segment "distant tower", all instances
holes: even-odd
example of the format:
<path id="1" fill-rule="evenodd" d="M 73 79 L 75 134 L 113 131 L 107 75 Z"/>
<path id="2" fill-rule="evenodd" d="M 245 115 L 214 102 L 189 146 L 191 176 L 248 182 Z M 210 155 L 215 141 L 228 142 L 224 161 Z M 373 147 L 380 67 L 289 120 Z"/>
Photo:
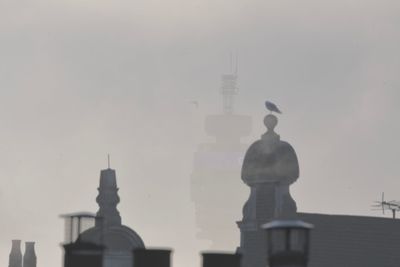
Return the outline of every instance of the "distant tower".
<path id="1" fill-rule="evenodd" d="M 22 261 L 21 244 L 21 240 L 12 240 L 12 246 L 11 251 L 9 257 L 9 267 L 22 267 Z"/>
<path id="2" fill-rule="evenodd" d="M 233 114 L 234 112 L 234 97 L 237 93 L 238 90 L 237 85 L 237 75 L 238 61 L 236 56 L 235 69 L 234 71 L 233 68 L 233 58 L 231 53 L 230 60 L 230 74 L 226 74 L 222 75 L 222 81 L 221 90 L 223 105 L 223 113 L 226 114 Z"/>
<path id="3" fill-rule="evenodd" d="M 214 137 L 214 141 L 207 143 L 199 144 L 194 155 L 194 160 L 193 171 L 191 177 L 191 196 L 195 209 L 195 218 L 198 231 L 196 234 L 199 239 L 211 241 L 211 249 L 223 249 L 236 247 L 238 240 L 235 234 L 236 229 L 232 221 L 235 221 L 240 215 L 236 207 L 242 203 L 246 196 L 246 191 L 240 183 L 239 178 L 240 169 L 245 150 L 247 146 L 241 142 L 241 138 L 245 137 L 251 133 L 251 117 L 249 116 L 235 114 L 234 103 L 234 97 L 238 91 L 237 86 L 237 74 L 235 70 L 229 74 L 222 75 L 222 83 L 221 87 L 222 101 L 222 114 L 212 115 L 207 116 L 205 120 L 205 130 L 208 135 Z"/>
<path id="4" fill-rule="evenodd" d="M 34 248 L 35 242 L 25 242 L 25 252 L 23 258 L 23 267 L 36 267 L 37 260 L 35 252 L 35 246 Z"/>
<path id="5" fill-rule="evenodd" d="M 243 219 L 238 224 L 241 233 L 240 248 L 238 249 L 243 255 L 243 267 L 263 267 L 267 266 L 267 251 L 264 232 L 259 226 L 276 218 L 290 218 L 296 216 L 296 204 L 290 195 L 289 186 L 299 178 L 299 168 L 296 153 L 290 144 L 280 140 L 280 136 L 273 130 L 279 121 L 276 116 L 269 114 L 264 118 L 264 123 L 267 128 L 267 132 L 257 141 L 252 144 L 247 151 L 244 160 L 242 168 L 242 180 L 250 187 L 251 191 L 250 196 L 243 208 Z"/>
<path id="6" fill-rule="evenodd" d="M 237 79 L 237 75 L 236 73 L 234 74 L 228 74 L 222 75 L 222 81 L 221 92 L 223 99 L 223 113 L 226 114 L 233 114 L 234 112 L 234 95 L 236 95 L 238 87 L 237 89 L 236 85 Z"/>
<path id="7" fill-rule="evenodd" d="M 81 241 L 105 246 L 104 267 L 132 267 L 132 250 L 139 248 L 144 248 L 144 243 L 138 234 L 127 226 L 122 225 L 121 221 L 121 217 L 116 207 L 120 200 L 118 193 L 115 170 L 108 168 L 109 169 L 102 170 L 100 176 L 100 185 L 98 189 L 99 193 L 96 199 L 99 207 L 95 224 L 95 227 L 88 229 L 79 236 Z"/>

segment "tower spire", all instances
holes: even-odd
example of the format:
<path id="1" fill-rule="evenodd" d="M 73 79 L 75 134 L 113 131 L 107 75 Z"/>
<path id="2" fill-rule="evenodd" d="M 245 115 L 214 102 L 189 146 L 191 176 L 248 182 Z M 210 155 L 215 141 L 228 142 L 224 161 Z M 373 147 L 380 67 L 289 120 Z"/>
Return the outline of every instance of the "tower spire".
<path id="1" fill-rule="evenodd" d="M 99 193 L 95 201 L 99 204 L 99 209 L 97 213 L 96 226 L 100 225 L 107 226 L 121 225 L 121 219 L 117 206 L 120 201 L 116 179 L 116 175 L 115 170 L 109 168 L 101 171 L 100 178 L 100 185 L 98 189 Z"/>

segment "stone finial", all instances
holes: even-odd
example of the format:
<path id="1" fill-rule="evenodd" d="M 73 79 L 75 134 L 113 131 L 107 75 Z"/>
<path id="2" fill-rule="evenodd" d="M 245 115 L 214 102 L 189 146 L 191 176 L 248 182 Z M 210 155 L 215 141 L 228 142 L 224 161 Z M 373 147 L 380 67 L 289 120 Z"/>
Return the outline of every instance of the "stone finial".
<path id="1" fill-rule="evenodd" d="M 276 126 L 278 123 L 278 119 L 275 115 L 271 114 L 268 114 L 264 119 L 264 124 L 267 128 L 267 132 L 261 136 L 261 140 L 265 141 L 264 142 L 265 148 L 267 150 L 272 150 L 276 144 L 280 141 L 280 137 L 274 130 Z"/>
<path id="2" fill-rule="evenodd" d="M 272 114 L 268 114 L 268 115 L 264 117 L 264 124 L 267 128 L 268 131 L 274 131 L 274 129 L 276 126 L 278 122 L 278 118 L 276 116 Z"/>

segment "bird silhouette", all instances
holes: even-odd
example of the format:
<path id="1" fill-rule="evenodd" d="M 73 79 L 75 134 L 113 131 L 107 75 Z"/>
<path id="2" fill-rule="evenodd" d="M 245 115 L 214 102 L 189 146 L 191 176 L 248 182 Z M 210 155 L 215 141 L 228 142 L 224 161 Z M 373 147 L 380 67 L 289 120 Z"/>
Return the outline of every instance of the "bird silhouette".
<path id="1" fill-rule="evenodd" d="M 265 104 L 266 108 L 270 111 L 272 112 L 270 113 L 275 112 L 281 114 L 282 114 L 282 113 L 277 106 L 273 103 L 269 101 L 266 101 Z"/>

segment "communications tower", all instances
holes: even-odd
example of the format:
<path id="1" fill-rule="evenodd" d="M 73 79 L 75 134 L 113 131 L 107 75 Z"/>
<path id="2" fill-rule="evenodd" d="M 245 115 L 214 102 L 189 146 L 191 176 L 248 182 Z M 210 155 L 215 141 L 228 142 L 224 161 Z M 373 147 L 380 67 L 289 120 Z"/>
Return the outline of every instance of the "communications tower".
<path id="1" fill-rule="evenodd" d="M 251 132 L 251 116 L 236 114 L 234 107 L 234 98 L 238 92 L 237 82 L 238 76 L 236 67 L 234 71 L 231 66 L 231 71 L 227 74 L 223 74 L 221 78 L 222 82 L 220 89 L 222 97 L 222 111 L 218 114 L 206 116 L 204 124 L 205 132 L 215 139 L 211 142 L 199 144 L 194 155 L 194 160 L 193 171 L 191 177 L 191 197 L 195 207 L 195 213 L 197 229 L 197 238 L 204 240 L 210 240 L 210 249 L 220 249 L 235 248 L 238 242 L 236 226 L 232 222 L 236 221 L 241 215 L 237 208 L 245 199 L 248 193 L 243 187 L 240 181 L 240 169 L 247 145 L 241 142 L 242 138 L 248 136 Z"/>

